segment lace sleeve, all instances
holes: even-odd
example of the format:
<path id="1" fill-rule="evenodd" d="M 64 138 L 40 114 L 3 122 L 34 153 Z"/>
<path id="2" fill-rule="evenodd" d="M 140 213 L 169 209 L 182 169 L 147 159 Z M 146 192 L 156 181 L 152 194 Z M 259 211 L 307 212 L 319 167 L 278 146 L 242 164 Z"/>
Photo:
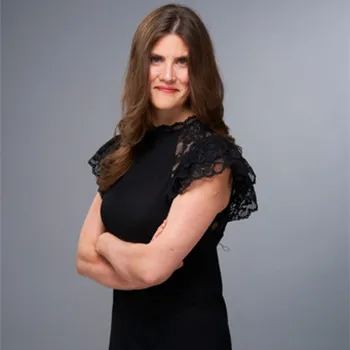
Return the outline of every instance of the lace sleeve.
<path id="1" fill-rule="evenodd" d="M 179 142 L 176 153 L 176 162 L 172 172 L 170 189 L 168 193 L 169 200 L 171 200 L 179 194 L 184 193 L 192 181 L 205 177 L 212 177 L 223 172 L 227 168 L 231 168 L 232 172 L 232 188 L 230 200 L 226 210 L 228 222 L 248 218 L 250 214 L 258 209 L 257 199 L 254 187 L 256 179 L 256 176 L 252 168 L 243 156 L 241 148 L 230 141 L 216 134 L 211 135 L 203 137 L 198 140 L 183 140 Z"/>
<path id="2" fill-rule="evenodd" d="M 96 184 L 97 182 L 97 177 L 100 176 L 101 162 L 105 156 L 106 156 L 113 151 L 117 149 L 120 145 L 120 135 L 115 136 L 117 137 L 113 137 L 106 142 L 101 146 L 98 149 L 88 160 L 87 162 L 91 167 L 92 172 L 96 177 Z M 100 188 L 99 186 L 98 188 L 99 193 L 100 192 L 101 196 L 105 195 L 104 194 Z"/>

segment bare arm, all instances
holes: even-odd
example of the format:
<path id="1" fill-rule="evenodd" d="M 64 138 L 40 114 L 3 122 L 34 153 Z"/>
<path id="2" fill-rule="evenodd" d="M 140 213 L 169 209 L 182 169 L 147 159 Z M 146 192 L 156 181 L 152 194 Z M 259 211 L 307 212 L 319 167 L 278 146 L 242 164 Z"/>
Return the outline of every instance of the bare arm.
<path id="1" fill-rule="evenodd" d="M 106 260 L 100 257 L 100 260 L 94 263 L 84 263 L 80 266 L 78 270 L 80 274 L 91 279 L 108 288 L 116 289 L 121 290 L 129 290 L 144 289 L 149 287 L 149 285 L 141 285 L 140 283 L 134 284 L 130 282 L 126 282 L 123 278 L 119 276 L 116 272 Z"/>
<path id="2" fill-rule="evenodd" d="M 144 289 L 150 287 L 139 280 L 129 280 L 127 281 L 119 275 L 107 260 L 96 251 L 96 243 L 99 237 L 105 230 L 104 226 L 100 217 L 101 197 L 99 193 L 97 193 L 89 209 L 81 230 L 79 238 L 76 259 L 77 272 L 81 275 L 89 278 L 109 288 L 123 290 Z"/>
<path id="3" fill-rule="evenodd" d="M 149 286 L 155 285 L 154 283 L 149 281 L 149 267 L 154 255 L 152 250 L 150 248 L 150 244 L 136 243 L 132 243 L 121 240 L 108 232 L 104 232 L 98 237 L 96 245 L 96 250 L 100 256 L 104 257 L 117 273 L 118 275 L 126 281 L 139 281 Z M 153 237 L 151 242 L 155 241 L 163 231 L 166 225 L 166 219 L 158 228 Z M 183 260 L 174 266 L 174 271 L 183 266 Z"/>
<path id="4" fill-rule="evenodd" d="M 226 169 L 222 174 L 194 181 L 188 190 L 174 199 L 167 218 L 167 224 L 162 234 L 148 244 L 136 244 L 123 241 L 107 232 L 99 236 L 96 246 L 97 251 L 111 263 L 121 276 L 128 280 L 139 279 L 150 285 L 160 284 L 169 278 L 179 266 L 183 260 L 198 242 L 217 214 L 225 208 L 229 202 L 231 190 L 230 170 Z"/>
<path id="5" fill-rule="evenodd" d="M 120 276 L 125 280 L 130 282 L 136 280 L 148 285 L 150 284 L 147 278 L 149 263 L 152 258 L 150 254 L 149 245 L 140 243 L 132 243 L 121 240 L 108 232 L 105 232 L 99 236 L 96 247 L 97 252 L 107 260 L 118 274 Z"/>

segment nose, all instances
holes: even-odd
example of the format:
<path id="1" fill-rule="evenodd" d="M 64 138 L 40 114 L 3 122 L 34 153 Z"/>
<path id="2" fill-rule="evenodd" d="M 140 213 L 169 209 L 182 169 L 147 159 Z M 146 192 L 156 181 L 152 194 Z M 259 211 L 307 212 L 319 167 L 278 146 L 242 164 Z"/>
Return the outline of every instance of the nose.
<path id="1" fill-rule="evenodd" d="M 160 78 L 164 81 L 168 83 L 170 83 L 174 81 L 175 80 L 175 76 L 173 66 L 170 62 L 165 64 Z"/>

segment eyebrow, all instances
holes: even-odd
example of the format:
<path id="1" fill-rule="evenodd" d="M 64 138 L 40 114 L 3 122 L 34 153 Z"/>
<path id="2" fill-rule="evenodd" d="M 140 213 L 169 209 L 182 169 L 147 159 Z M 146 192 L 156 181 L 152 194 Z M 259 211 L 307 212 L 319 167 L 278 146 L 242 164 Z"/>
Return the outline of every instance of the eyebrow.
<path id="1" fill-rule="evenodd" d="M 152 51 L 151 56 L 156 57 L 163 58 L 165 57 L 161 55 L 153 52 Z M 175 59 L 188 58 L 188 54 L 183 55 L 178 57 L 175 57 Z"/>

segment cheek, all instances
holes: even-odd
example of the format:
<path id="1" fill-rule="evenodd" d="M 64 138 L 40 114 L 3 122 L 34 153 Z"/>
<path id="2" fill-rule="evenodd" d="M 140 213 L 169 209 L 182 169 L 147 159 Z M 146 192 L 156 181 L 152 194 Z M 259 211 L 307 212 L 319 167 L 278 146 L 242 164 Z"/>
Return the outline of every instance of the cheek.
<path id="1" fill-rule="evenodd" d="M 183 70 L 183 71 L 178 72 L 178 78 L 180 82 L 183 86 L 184 87 L 188 87 L 189 81 L 189 77 L 188 72 L 187 70 Z"/>
<path id="2" fill-rule="evenodd" d="M 149 78 L 152 83 L 155 79 L 156 79 L 159 74 L 159 68 L 157 67 L 150 67 L 149 72 Z"/>

